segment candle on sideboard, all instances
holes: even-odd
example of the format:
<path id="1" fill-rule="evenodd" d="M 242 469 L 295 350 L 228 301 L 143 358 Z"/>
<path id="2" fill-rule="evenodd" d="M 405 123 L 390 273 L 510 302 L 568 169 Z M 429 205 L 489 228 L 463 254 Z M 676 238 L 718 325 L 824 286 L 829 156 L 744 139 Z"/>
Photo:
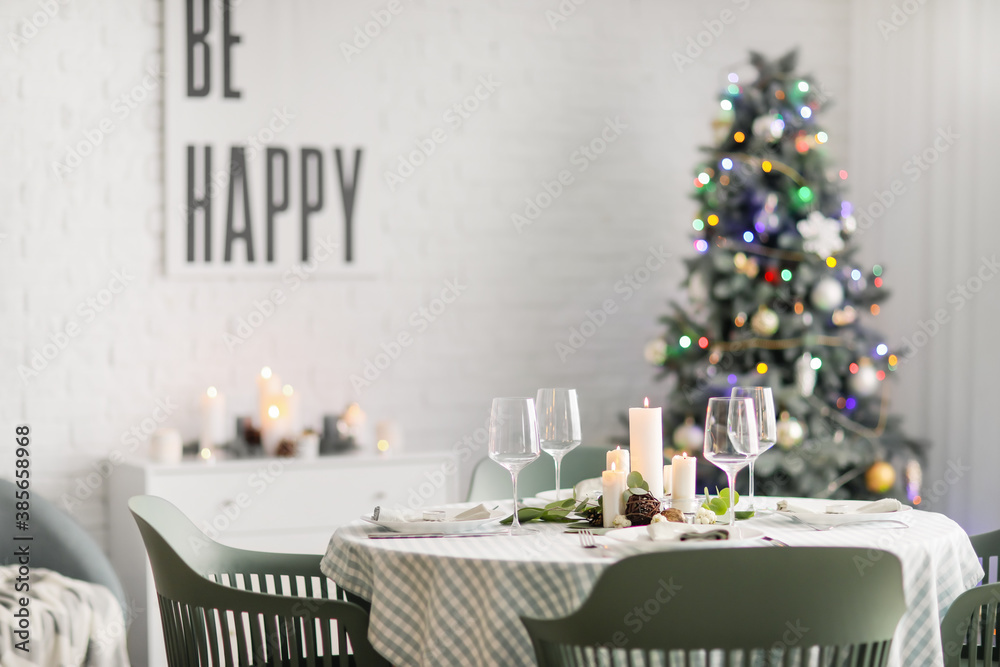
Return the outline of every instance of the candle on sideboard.
<path id="1" fill-rule="evenodd" d="M 603 527 L 611 528 L 615 517 L 624 513 L 624 506 L 622 500 L 623 495 L 627 488 L 627 472 L 617 470 L 612 462 L 611 470 L 603 471 L 602 476 L 603 508 Z"/>
<path id="2" fill-rule="evenodd" d="M 672 457 L 672 496 L 674 500 L 690 500 L 695 497 L 696 481 L 696 473 L 697 461 L 696 457 L 690 457 L 685 453 Z"/>
<path id="3" fill-rule="evenodd" d="M 258 423 L 263 427 L 266 422 L 266 418 L 269 407 L 274 404 L 274 396 L 281 393 L 281 385 L 280 380 L 277 375 L 273 373 L 270 367 L 265 366 L 261 370 L 257 378 L 258 392 Z"/>
<path id="4" fill-rule="evenodd" d="M 226 404 L 224 395 L 219 392 L 213 385 L 201 397 L 201 411 L 200 448 L 211 450 L 225 443 L 227 439 L 226 428 Z"/>
<path id="5" fill-rule="evenodd" d="M 606 470 L 615 470 L 627 473 L 631 470 L 628 450 L 623 450 L 618 445 L 615 449 L 607 452 L 606 461 Z"/>
<path id="6" fill-rule="evenodd" d="M 672 464 L 666 464 L 663 468 L 664 491 L 665 497 L 672 495 Z"/>
<path id="7" fill-rule="evenodd" d="M 660 407 L 652 408 L 648 407 L 648 396 L 644 401 L 644 408 L 629 408 L 629 427 L 631 470 L 639 472 L 648 486 L 651 494 L 658 498 L 663 498 L 663 464 L 662 423 L 662 411 Z"/>

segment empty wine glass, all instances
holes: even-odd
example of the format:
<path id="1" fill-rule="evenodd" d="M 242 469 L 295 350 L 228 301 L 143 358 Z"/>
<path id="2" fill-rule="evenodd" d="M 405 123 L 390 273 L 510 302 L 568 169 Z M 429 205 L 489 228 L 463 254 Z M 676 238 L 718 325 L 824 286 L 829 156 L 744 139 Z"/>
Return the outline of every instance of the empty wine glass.
<path id="1" fill-rule="evenodd" d="M 518 513 L 517 477 L 520 470 L 540 457 L 540 448 L 534 402 L 532 398 L 494 398 L 492 405 L 489 432 L 489 457 L 509 471 L 512 478 L 514 505 L 513 520 L 509 531 L 509 535 L 522 535 L 537 532 L 532 529 L 522 527 L 519 522 Z"/>
<path id="2" fill-rule="evenodd" d="M 753 401 L 746 398 L 710 398 L 707 407 L 704 438 L 704 457 L 725 472 L 731 495 L 735 489 L 734 479 L 739 470 L 748 465 L 757 454 L 757 437 Z M 735 523 L 735 508 L 730 504 L 729 515 L 729 527 L 733 527 Z"/>
<path id="3" fill-rule="evenodd" d="M 730 398 L 748 398 L 753 399 L 757 425 L 758 441 L 758 456 L 769 449 L 775 444 L 777 436 L 776 429 L 776 420 L 772 389 L 768 387 L 757 386 L 753 387 L 733 387 Z M 749 477 L 748 510 L 754 511 L 754 458 L 749 465 Z"/>
<path id="4" fill-rule="evenodd" d="M 536 400 L 536 408 L 541 450 L 552 456 L 555 464 L 556 500 L 560 499 L 561 484 L 560 475 L 560 466 L 562 458 L 570 451 L 581 444 L 581 429 L 576 389 L 543 388 L 538 390 Z"/>

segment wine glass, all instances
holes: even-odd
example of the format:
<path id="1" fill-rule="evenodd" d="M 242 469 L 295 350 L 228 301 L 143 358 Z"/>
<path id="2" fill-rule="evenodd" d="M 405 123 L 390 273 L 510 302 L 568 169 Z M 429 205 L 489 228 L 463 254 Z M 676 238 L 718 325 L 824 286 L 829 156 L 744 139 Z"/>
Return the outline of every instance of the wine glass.
<path id="1" fill-rule="evenodd" d="M 756 387 L 733 387 L 730 398 L 748 398 L 753 399 L 757 425 L 758 441 L 758 456 L 772 447 L 776 441 L 776 421 L 772 390 L 770 387 L 754 386 Z M 749 465 L 749 479 L 748 509 L 754 511 L 754 458 Z"/>
<path id="2" fill-rule="evenodd" d="M 753 403 L 752 399 L 744 398 L 709 398 L 706 415 L 704 441 L 704 457 L 725 472 L 731 494 L 735 491 L 734 479 L 739 470 L 748 465 L 757 454 L 757 437 Z M 731 502 L 729 513 L 729 527 L 733 527 L 735 523 L 735 508 Z"/>
<path id="3" fill-rule="evenodd" d="M 517 500 L 517 477 L 520 470 L 537 459 L 540 454 L 540 448 L 534 402 L 532 398 L 494 398 L 492 405 L 489 432 L 489 458 L 498 463 L 510 472 L 512 480 L 514 503 L 513 521 L 509 531 L 509 535 L 522 535 L 537 532 L 532 529 L 522 527 L 519 522 Z"/>
<path id="4" fill-rule="evenodd" d="M 541 450 L 552 456 L 555 464 L 555 481 L 556 499 L 560 500 L 561 483 L 560 476 L 560 466 L 563 456 L 581 444 L 581 429 L 576 389 L 544 388 L 538 390 L 536 400 L 537 417 Z"/>

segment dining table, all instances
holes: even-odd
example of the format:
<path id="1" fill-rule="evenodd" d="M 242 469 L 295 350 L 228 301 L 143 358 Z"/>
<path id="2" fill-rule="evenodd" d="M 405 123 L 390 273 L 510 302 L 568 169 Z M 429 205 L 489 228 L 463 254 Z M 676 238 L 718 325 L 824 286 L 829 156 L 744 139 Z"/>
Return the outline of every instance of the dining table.
<path id="1" fill-rule="evenodd" d="M 564 617 L 579 608 L 607 566 L 636 552 L 633 545 L 600 534 L 596 539 L 599 549 L 583 548 L 579 535 L 568 532 L 566 524 L 533 522 L 536 533 L 525 536 L 480 533 L 503 530 L 498 524 L 476 527 L 475 536 L 410 537 L 371 539 L 388 531 L 361 518 L 336 530 L 321 561 L 321 570 L 340 587 L 370 602 L 369 639 L 377 651 L 395 665 L 536 665 L 531 641 L 519 617 L 552 618 Z M 888 551 L 901 560 L 907 609 L 896 630 L 888 664 L 898 667 L 943 665 L 939 622 L 954 599 L 982 579 L 984 571 L 964 529 L 940 513 L 915 510 L 898 513 L 898 520 L 839 525 L 832 528 L 808 525 L 779 512 L 763 512 L 738 524 L 760 538 L 710 542 L 662 542 L 662 548 L 709 548 L 856 547 L 870 550 L 858 565 L 859 571 Z M 757 497 L 757 507 L 774 507 L 778 499 Z M 443 509 L 468 509 L 472 504 L 453 504 Z M 836 501 L 854 508 L 861 501 Z M 487 504 L 504 507 L 502 500 Z"/>

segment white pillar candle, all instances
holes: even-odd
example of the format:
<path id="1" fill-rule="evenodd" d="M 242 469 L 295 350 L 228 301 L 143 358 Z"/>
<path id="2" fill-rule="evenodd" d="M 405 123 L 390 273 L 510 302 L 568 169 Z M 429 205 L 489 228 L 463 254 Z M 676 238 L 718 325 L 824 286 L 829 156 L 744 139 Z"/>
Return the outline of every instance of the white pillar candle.
<path id="1" fill-rule="evenodd" d="M 665 497 L 672 495 L 672 465 L 668 464 L 663 466 L 663 471 L 664 491 Z"/>
<path id="2" fill-rule="evenodd" d="M 379 453 L 400 452 L 402 445 L 402 438 L 400 430 L 395 422 L 388 420 L 382 420 L 377 423 L 375 428 L 376 444 L 376 448 Z"/>
<path id="3" fill-rule="evenodd" d="M 648 399 L 646 397 L 643 408 L 629 408 L 629 423 L 631 470 L 639 472 L 647 483 L 651 494 L 658 498 L 663 498 L 663 456 L 662 433 L 662 412 L 660 407 L 648 408 Z"/>
<path id="4" fill-rule="evenodd" d="M 602 473 L 603 505 L 603 524 L 605 528 L 611 527 L 615 517 L 624 513 L 623 495 L 627 488 L 626 478 L 628 474 L 624 471 L 618 471 L 613 466 L 611 470 L 607 470 Z"/>
<path id="5" fill-rule="evenodd" d="M 263 429 L 266 419 L 269 407 L 274 404 L 275 396 L 281 394 L 281 385 L 279 377 L 268 367 L 263 367 L 260 372 L 257 379 L 258 391 L 258 422 Z"/>
<path id="6" fill-rule="evenodd" d="M 607 452 L 606 461 L 606 470 L 614 470 L 627 473 L 631 470 L 630 465 L 629 450 L 622 450 L 619 445 L 615 450 L 611 450 Z"/>
<path id="7" fill-rule="evenodd" d="M 181 435 L 176 429 L 170 428 L 160 428 L 152 436 L 150 446 L 150 459 L 156 462 L 170 464 L 177 464 L 181 462 L 183 451 L 183 441 Z"/>
<path id="8" fill-rule="evenodd" d="M 225 397 L 214 387 L 209 387 L 206 392 L 201 398 L 201 413 L 200 448 L 211 450 L 225 443 L 227 439 L 227 425 Z"/>
<path id="9" fill-rule="evenodd" d="M 672 464 L 671 468 L 672 476 L 672 496 L 674 500 L 690 500 L 695 497 L 696 481 L 696 471 L 697 461 L 696 457 L 690 457 L 685 453 L 672 457 Z"/>

